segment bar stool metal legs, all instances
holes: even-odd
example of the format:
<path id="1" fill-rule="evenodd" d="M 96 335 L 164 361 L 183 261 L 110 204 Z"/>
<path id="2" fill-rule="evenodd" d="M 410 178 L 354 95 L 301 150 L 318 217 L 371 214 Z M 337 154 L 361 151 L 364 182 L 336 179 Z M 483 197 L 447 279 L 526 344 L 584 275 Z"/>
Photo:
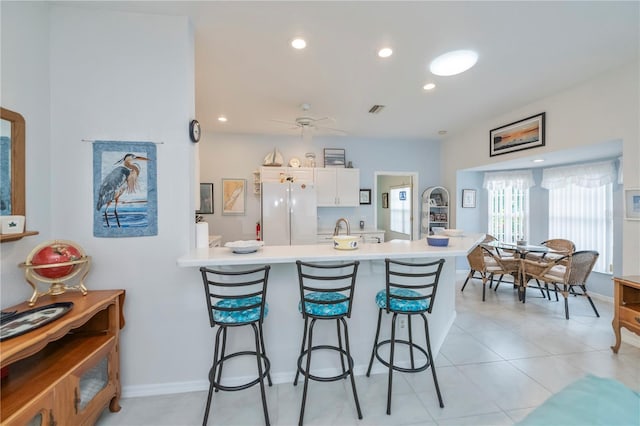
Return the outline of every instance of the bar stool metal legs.
<path id="1" fill-rule="evenodd" d="M 304 319 L 304 332 L 300 351 L 294 385 L 297 385 L 300 373 L 304 376 L 304 383 L 300 415 L 299 420 L 299 425 L 303 425 L 309 380 L 327 382 L 350 378 L 357 413 L 359 420 L 363 418 L 357 394 L 353 370 L 354 363 L 350 350 L 348 327 L 345 318 L 350 316 L 354 285 L 359 261 L 341 265 L 308 264 L 297 261 L 301 298 L 299 309 Z M 312 358 L 313 352 L 322 350 L 327 350 L 339 353 L 342 373 L 331 377 L 318 376 L 311 373 Z M 337 345 L 313 345 L 313 332 L 318 320 L 335 320 L 336 324 L 338 341 Z M 351 272 L 339 272 L 345 269 Z M 328 281 L 336 281 L 333 285 Z M 340 281 L 347 282 L 340 285 Z"/>
<path id="2" fill-rule="evenodd" d="M 386 287 L 376 295 L 376 302 L 379 307 L 379 311 L 376 332 L 369 364 L 366 375 L 370 377 L 374 357 L 388 368 L 388 375 L 387 414 L 391 414 L 393 370 L 408 373 L 414 373 L 423 371 L 430 367 L 440 407 L 445 407 L 439 387 L 430 342 L 428 323 L 425 313 L 430 313 L 432 309 L 440 274 L 444 260 L 425 263 L 414 263 L 386 260 Z M 413 339 L 412 320 L 414 316 L 421 317 L 423 321 L 426 341 L 426 349 L 415 343 Z M 396 344 L 407 345 L 409 350 L 410 367 L 406 368 L 397 364 L 395 358 Z M 391 332 L 390 339 L 379 341 L 383 311 L 391 314 Z M 406 315 L 408 322 L 408 340 L 398 339 L 396 335 L 396 323 L 399 315 Z M 379 353 L 380 348 L 385 345 L 390 345 L 389 360 L 384 359 Z M 414 354 L 414 349 L 421 353 L 426 358 L 422 364 L 417 366 Z"/>
<path id="3" fill-rule="evenodd" d="M 270 424 L 265 391 L 264 379 L 267 378 L 268 385 L 272 386 L 270 374 L 270 363 L 266 353 L 263 334 L 262 323 L 268 311 L 268 306 L 265 301 L 267 280 L 270 266 L 246 271 L 218 271 L 205 268 L 200 269 L 203 279 L 211 327 L 218 327 L 215 338 L 213 361 L 208 376 L 210 382 L 203 421 L 203 426 L 207 425 L 214 391 L 236 391 L 243 390 L 258 384 L 260 385 L 263 410 L 266 425 Z M 244 384 L 233 386 L 228 386 L 221 383 L 223 365 L 225 361 L 240 356 L 250 356 L 255 357 L 257 366 L 257 378 Z M 226 354 L 226 343 L 228 329 L 249 326 L 253 329 L 255 350 L 240 351 Z M 224 287 L 223 291 L 219 290 Z"/>

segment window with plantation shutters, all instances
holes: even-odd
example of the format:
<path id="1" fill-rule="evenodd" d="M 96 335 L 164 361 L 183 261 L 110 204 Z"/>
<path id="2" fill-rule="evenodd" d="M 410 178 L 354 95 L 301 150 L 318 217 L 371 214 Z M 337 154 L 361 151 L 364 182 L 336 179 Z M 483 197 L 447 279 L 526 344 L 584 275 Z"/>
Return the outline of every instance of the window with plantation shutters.
<path id="1" fill-rule="evenodd" d="M 488 192 L 488 233 L 494 236 L 499 240 L 507 242 L 514 242 L 520 239 L 526 239 L 529 232 L 529 188 L 535 184 L 531 170 L 517 170 L 504 172 L 486 172 L 483 186 Z"/>

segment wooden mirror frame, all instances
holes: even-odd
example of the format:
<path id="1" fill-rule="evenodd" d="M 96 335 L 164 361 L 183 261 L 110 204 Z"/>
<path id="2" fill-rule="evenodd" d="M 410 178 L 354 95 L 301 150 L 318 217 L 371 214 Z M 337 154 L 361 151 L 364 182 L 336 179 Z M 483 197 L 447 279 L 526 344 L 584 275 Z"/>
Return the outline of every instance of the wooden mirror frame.
<path id="1" fill-rule="evenodd" d="M 21 215 L 26 216 L 25 195 L 25 126 L 26 128 L 25 120 L 22 115 L 16 112 L 0 107 L 0 118 L 11 122 L 11 201 L 12 215 Z M 27 231 L 25 226 L 25 232 L 18 234 L 0 234 L 0 242 L 17 240 L 28 235 L 36 235 L 37 232 Z"/>

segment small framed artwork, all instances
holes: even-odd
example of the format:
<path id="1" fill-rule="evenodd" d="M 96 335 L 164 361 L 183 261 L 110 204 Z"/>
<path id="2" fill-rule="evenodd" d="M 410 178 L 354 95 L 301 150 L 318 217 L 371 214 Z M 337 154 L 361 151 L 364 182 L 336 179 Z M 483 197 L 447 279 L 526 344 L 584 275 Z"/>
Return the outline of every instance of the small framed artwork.
<path id="1" fill-rule="evenodd" d="M 527 149 L 543 146 L 545 145 L 545 112 L 490 130 L 490 157 L 494 156 Z"/>
<path id="2" fill-rule="evenodd" d="M 324 167 L 334 167 L 343 168 L 346 166 L 345 157 L 345 149 L 325 148 L 324 151 Z"/>
<path id="3" fill-rule="evenodd" d="M 399 200 L 403 201 L 407 200 L 406 199 L 407 192 L 405 191 L 399 191 Z"/>
<path id="4" fill-rule="evenodd" d="M 228 179 L 222 178 L 222 215 L 244 215 L 246 212 L 246 179 Z"/>
<path id="5" fill-rule="evenodd" d="M 359 196 L 359 203 L 362 205 L 367 205 L 371 204 L 371 189 L 360 189 Z"/>
<path id="6" fill-rule="evenodd" d="M 640 187 L 635 189 L 625 189 L 625 219 L 630 220 L 640 220 Z"/>
<path id="7" fill-rule="evenodd" d="M 389 208 L 389 204 L 388 197 L 389 194 L 386 192 L 384 193 L 382 193 L 382 208 Z"/>
<path id="8" fill-rule="evenodd" d="M 465 208 L 475 208 L 476 206 L 476 190 L 472 189 L 463 189 L 462 192 L 462 207 Z"/>
<path id="9" fill-rule="evenodd" d="M 213 214 L 214 212 L 213 183 L 200 183 L 200 209 L 196 211 L 196 214 Z"/>

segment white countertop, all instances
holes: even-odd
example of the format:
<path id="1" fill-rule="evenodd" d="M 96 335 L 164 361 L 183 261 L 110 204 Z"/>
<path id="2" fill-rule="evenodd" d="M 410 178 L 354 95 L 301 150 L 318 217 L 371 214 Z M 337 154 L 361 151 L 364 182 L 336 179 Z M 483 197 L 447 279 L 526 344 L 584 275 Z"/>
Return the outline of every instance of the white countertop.
<path id="1" fill-rule="evenodd" d="M 347 260 L 371 260 L 389 258 L 394 259 L 466 256 L 471 249 L 484 238 L 484 234 L 473 234 L 462 237 L 450 237 L 448 247 L 433 247 L 428 245 L 424 239 L 414 241 L 402 240 L 394 240 L 383 243 L 360 244 L 357 250 L 338 250 L 329 245 L 265 246 L 254 253 L 244 254 L 235 254 L 227 247 L 218 247 L 194 249 L 177 260 L 178 267 L 193 267 L 223 265 L 244 265 L 286 263 L 292 263 L 298 260 L 313 262 Z"/>

